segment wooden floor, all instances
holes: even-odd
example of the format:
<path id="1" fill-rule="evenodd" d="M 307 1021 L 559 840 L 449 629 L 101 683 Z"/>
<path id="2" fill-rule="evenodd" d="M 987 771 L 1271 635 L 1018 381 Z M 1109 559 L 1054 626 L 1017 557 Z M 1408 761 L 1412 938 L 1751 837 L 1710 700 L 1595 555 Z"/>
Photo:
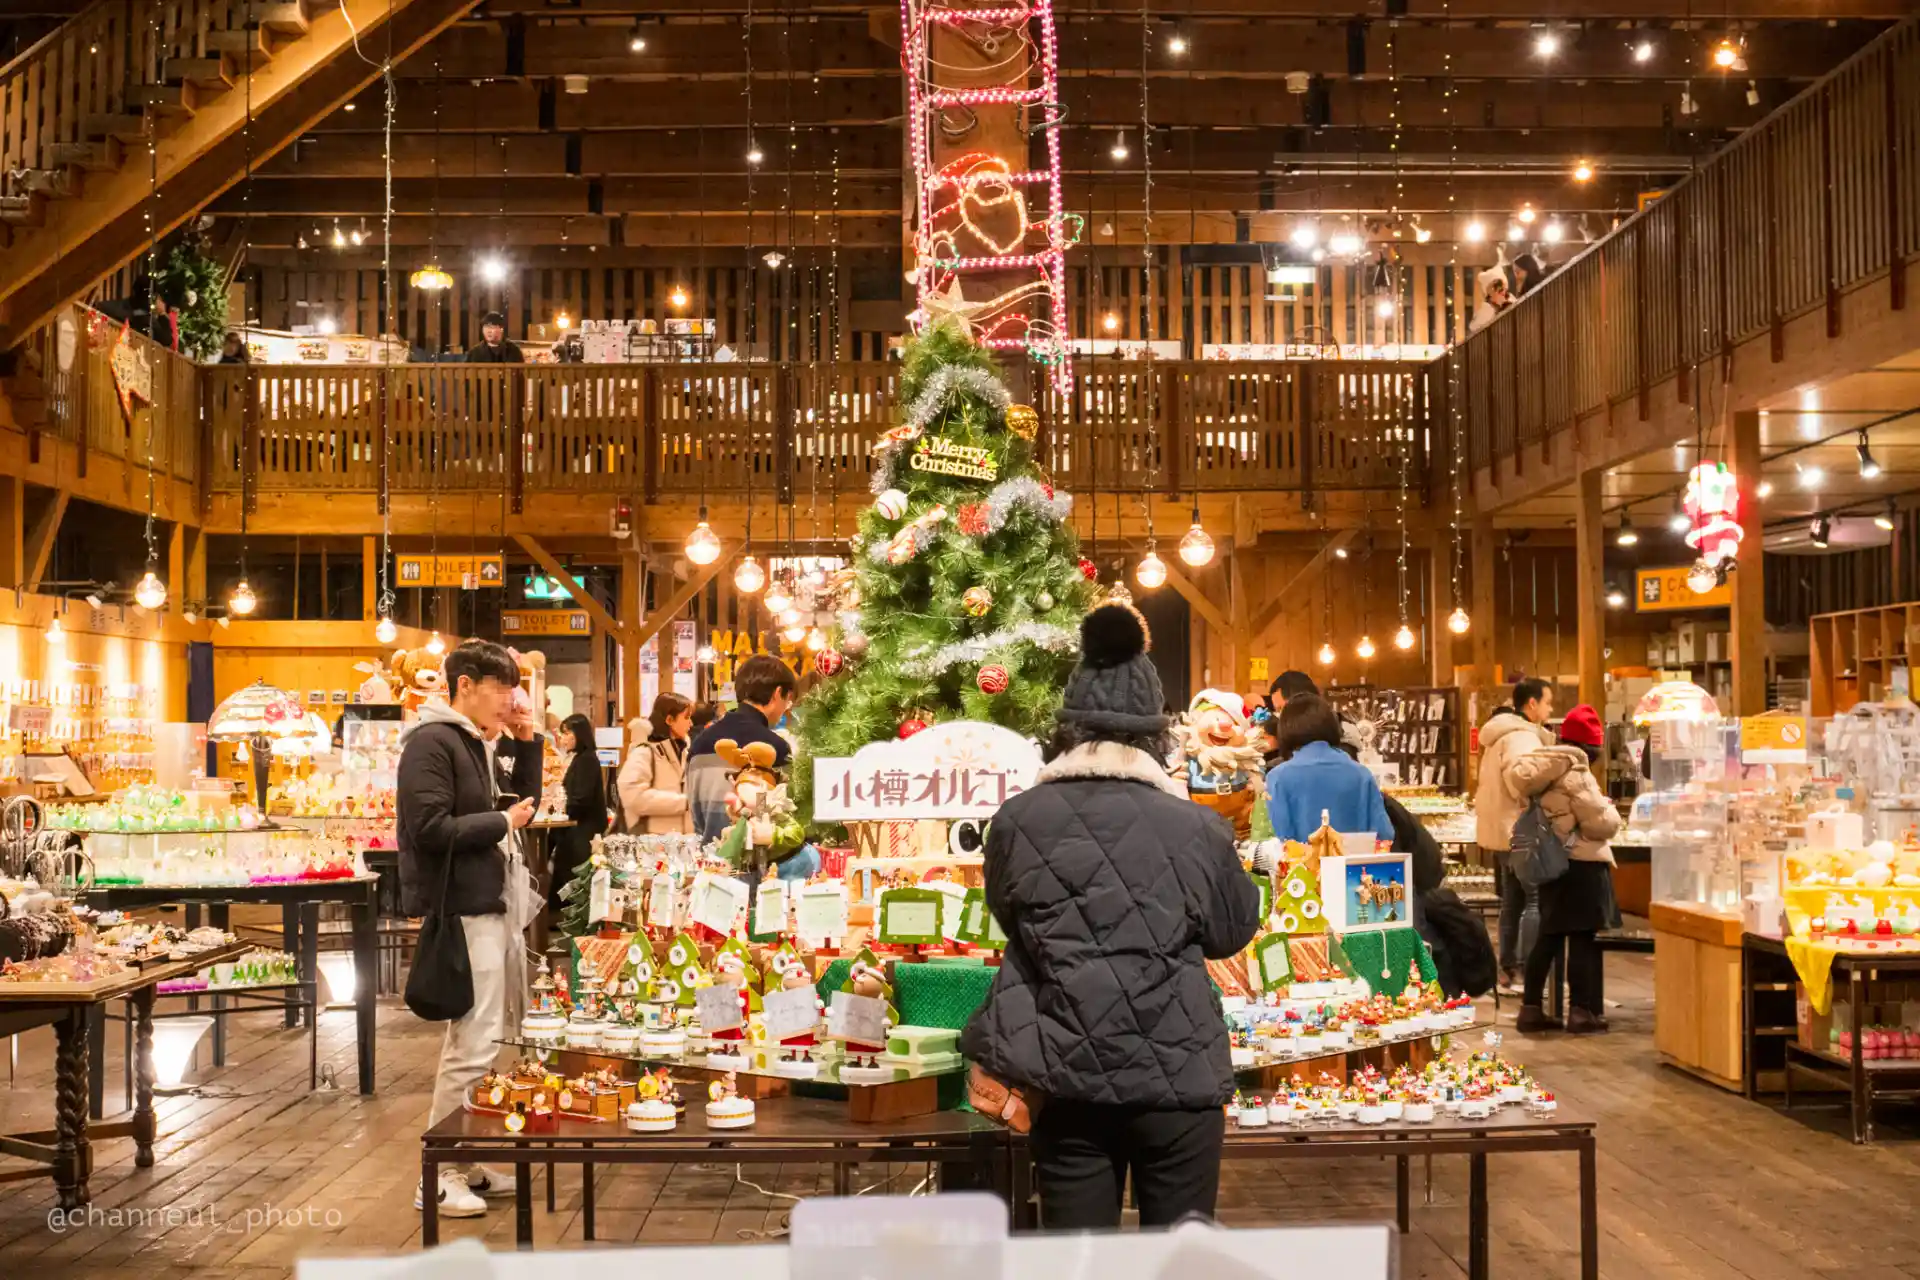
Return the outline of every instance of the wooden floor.
<path id="1" fill-rule="evenodd" d="M 307 1093 L 304 1032 L 284 1030 L 270 1014 L 236 1019 L 227 1068 L 193 1072 L 201 1094 L 161 1100 L 157 1167 L 134 1170 L 130 1140 L 97 1147 L 95 1204 L 108 1220 L 55 1233 L 46 1225 L 53 1192 L 45 1180 L 0 1185 L 0 1276 L 122 1280 L 130 1263 L 142 1280 L 265 1280 L 286 1276 L 298 1256 L 417 1249 L 419 1225 L 411 1200 L 438 1036 L 395 1003 L 382 1009 L 380 1093 L 368 1100 L 353 1092 L 352 1013 L 323 1015 L 320 1058 L 347 1087 Z M 1871 1150 L 1851 1147 L 1837 1112 L 1785 1116 L 1656 1065 L 1651 1045 L 1650 959 L 1609 957 L 1614 1034 L 1583 1040 L 1505 1036 L 1504 1051 L 1537 1069 L 1571 1109 L 1598 1119 L 1602 1270 L 1608 1278 L 1674 1277 L 1678 1280 L 1920 1280 L 1920 1130 L 1888 1126 L 1889 1137 Z M 761 1191 L 736 1182 L 731 1168 L 681 1165 L 669 1173 L 603 1169 L 598 1200 L 600 1235 L 621 1242 L 740 1241 L 780 1227 L 787 1196 L 826 1192 L 824 1170 L 790 1166 L 767 1174 Z M 1574 1158 L 1542 1155 L 1491 1162 L 1495 1276 L 1550 1280 L 1577 1275 Z M 1392 1174 L 1386 1161 L 1228 1166 L 1220 1210 L 1225 1222 L 1246 1225 L 1392 1217 Z M 1420 1204 L 1417 1166 L 1413 1231 L 1403 1250 L 1403 1276 L 1452 1280 L 1465 1274 L 1465 1161 L 1445 1158 L 1434 1165 L 1432 1205 Z M 0 1132 L 48 1125 L 51 1033 L 23 1037 L 17 1077 L 9 1087 L 0 1061 Z M 536 1223 L 543 1245 L 579 1243 L 578 1175 L 562 1170 L 560 1212 L 546 1215 L 536 1187 Z M 443 1224 L 446 1238 L 481 1235 L 497 1247 L 511 1248 L 511 1206 L 497 1206 L 485 1219 Z M 110 1036 L 109 1107 L 119 1098 L 119 1043 Z M 911 1189 L 925 1170 L 895 1169 L 893 1190 Z"/>

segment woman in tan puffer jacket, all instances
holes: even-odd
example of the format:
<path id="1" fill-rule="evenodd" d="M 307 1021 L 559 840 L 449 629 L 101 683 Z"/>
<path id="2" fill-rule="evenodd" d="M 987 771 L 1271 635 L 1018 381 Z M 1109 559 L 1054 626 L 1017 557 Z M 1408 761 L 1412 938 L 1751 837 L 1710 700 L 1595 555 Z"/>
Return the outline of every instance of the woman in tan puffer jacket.
<path id="1" fill-rule="evenodd" d="M 1539 804 L 1556 834 L 1568 844 L 1570 862 L 1565 875 L 1539 887 L 1540 936 L 1526 963 L 1523 1004 L 1515 1027 L 1522 1032 L 1560 1030 L 1561 1023 L 1543 1013 L 1542 998 L 1553 960 L 1565 942 L 1569 1001 L 1566 1029 L 1575 1033 L 1603 1032 L 1608 1028 L 1603 1013 L 1603 958 L 1594 935 L 1612 924 L 1615 912 L 1611 878 L 1614 859 L 1608 843 L 1620 827 L 1619 814 L 1590 769 L 1604 747 L 1604 731 L 1594 709 L 1584 704 L 1572 708 L 1561 724 L 1558 744 L 1518 755 L 1506 765 L 1505 780 L 1513 794 Z"/>

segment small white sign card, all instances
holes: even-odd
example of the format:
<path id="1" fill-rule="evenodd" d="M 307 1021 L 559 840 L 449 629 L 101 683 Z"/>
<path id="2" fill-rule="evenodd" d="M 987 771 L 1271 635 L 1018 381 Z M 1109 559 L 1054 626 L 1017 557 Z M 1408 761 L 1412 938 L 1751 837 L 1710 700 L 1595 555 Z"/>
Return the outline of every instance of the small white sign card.
<path id="1" fill-rule="evenodd" d="M 695 877 L 688 920 L 725 936 L 731 935 L 746 908 L 747 888 L 745 883 L 732 877 L 702 871 Z"/>
<path id="2" fill-rule="evenodd" d="M 811 942 L 832 945 L 844 937 L 847 925 L 848 899 L 844 882 L 828 881 L 802 888 L 795 897 L 795 917 L 794 932 L 801 938 Z"/>
<path id="3" fill-rule="evenodd" d="M 755 900 L 752 927 L 753 933 L 762 934 L 785 933 L 788 928 L 788 882 L 770 879 L 760 882 Z"/>
<path id="4" fill-rule="evenodd" d="M 887 1037 L 885 1002 L 877 998 L 841 991 L 834 993 L 828 1013 L 828 1027 L 830 1037 L 860 1044 L 884 1044 Z"/>
<path id="5" fill-rule="evenodd" d="M 766 1041 L 773 1043 L 815 1031 L 820 1021 L 817 992 L 811 984 L 804 987 L 771 991 L 763 996 L 763 1022 Z"/>
<path id="6" fill-rule="evenodd" d="M 647 920 L 648 925 L 671 930 L 674 925 L 674 911 L 676 887 L 674 876 L 670 873 L 660 873 L 652 879 L 650 887 Z"/>
<path id="7" fill-rule="evenodd" d="M 740 989 L 731 985 L 716 985 L 695 990 L 695 1001 L 701 1027 L 709 1033 L 742 1027 L 745 1021 L 740 1005 Z"/>

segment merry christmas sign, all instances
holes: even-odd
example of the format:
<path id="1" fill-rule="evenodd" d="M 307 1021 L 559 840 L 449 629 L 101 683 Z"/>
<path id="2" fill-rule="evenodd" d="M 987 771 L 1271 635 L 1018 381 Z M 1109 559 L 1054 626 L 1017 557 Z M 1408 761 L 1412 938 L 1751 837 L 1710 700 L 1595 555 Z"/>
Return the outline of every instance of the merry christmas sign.
<path id="1" fill-rule="evenodd" d="M 825 821 L 869 821 L 990 817 L 1004 802 L 1033 784 L 1042 762 L 1035 743 L 997 724 L 971 721 L 940 722 L 906 739 L 870 743 L 850 757 L 819 757 L 815 762 L 815 818 Z"/>

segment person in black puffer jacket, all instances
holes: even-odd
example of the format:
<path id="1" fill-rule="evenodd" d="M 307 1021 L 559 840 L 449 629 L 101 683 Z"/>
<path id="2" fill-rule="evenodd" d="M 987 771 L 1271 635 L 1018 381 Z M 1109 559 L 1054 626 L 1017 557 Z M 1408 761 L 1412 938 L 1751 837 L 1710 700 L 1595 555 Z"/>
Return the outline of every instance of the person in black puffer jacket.
<path id="1" fill-rule="evenodd" d="M 1023 1089 L 1037 1108 L 1031 1139 L 1045 1228 L 1094 1229 L 1118 1226 L 1127 1173 L 1132 1172 L 1142 1226 L 1167 1225 L 1193 1213 L 1211 1215 L 1217 1198 L 1225 1104 L 1234 1090 L 1223 1011 L 1203 962 L 1238 954 L 1258 930 L 1259 893 L 1237 858 L 1231 830 L 1217 814 L 1191 802 L 1164 766 L 1170 751 L 1161 683 L 1149 658 L 1147 625 L 1129 605 L 1103 604 L 1082 623 L 1082 658 L 1067 687 L 1050 759 L 1033 787 L 1004 804 L 989 825 L 985 850 L 986 901 L 1010 938 L 989 997 L 962 1034 L 961 1051 L 1002 1082 Z"/>

